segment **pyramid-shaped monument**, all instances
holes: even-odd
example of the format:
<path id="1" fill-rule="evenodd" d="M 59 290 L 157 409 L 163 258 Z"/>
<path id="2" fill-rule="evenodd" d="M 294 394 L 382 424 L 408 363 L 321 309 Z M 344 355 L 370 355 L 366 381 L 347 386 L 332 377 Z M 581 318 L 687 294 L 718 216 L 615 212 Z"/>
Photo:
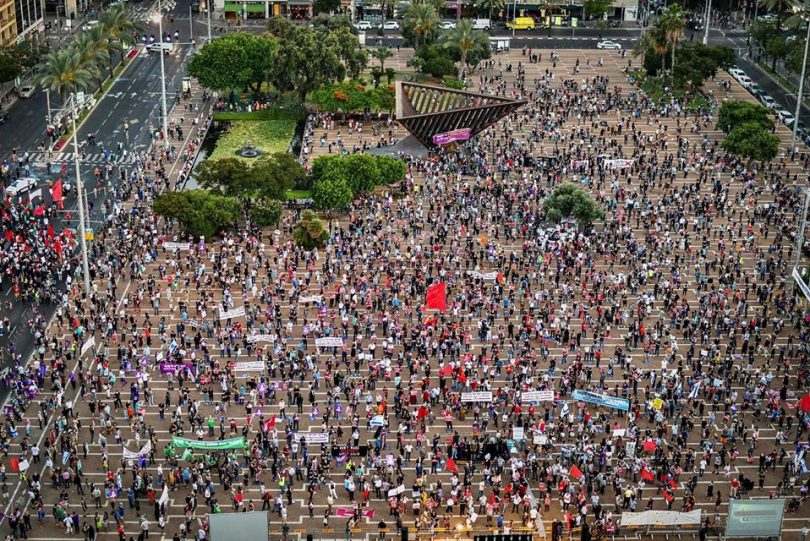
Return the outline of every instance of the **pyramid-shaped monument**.
<path id="1" fill-rule="evenodd" d="M 446 142 L 464 140 L 476 135 L 502 118 L 526 104 L 526 100 L 514 100 L 502 97 L 416 83 L 398 81 L 396 91 L 396 118 L 412 135 L 428 148 L 433 148 Z"/>

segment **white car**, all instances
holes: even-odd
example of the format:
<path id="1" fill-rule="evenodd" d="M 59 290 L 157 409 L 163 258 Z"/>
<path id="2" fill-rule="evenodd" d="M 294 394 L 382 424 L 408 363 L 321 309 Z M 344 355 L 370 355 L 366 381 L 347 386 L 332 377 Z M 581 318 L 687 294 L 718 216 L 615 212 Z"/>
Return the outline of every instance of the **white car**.
<path id="1" fill-rule="evenodd" d="M 372 25 L 371 22 L 367 21 L 363 20 L 365 21 L 359 21 L 356 25 L 356 27 L 360 30 L 368 30 L 372 29 Z"/>
<path id="2" fill-rule="evenodd" d="M 6 195 L 12 197 L 25 192 L 37 186 L 38 179 L 31 177 L 20 177 L 7 187 L 5 190 Z"/>
<path id="3" fill-rule="evenodd" d="M 18 89 L 18 94 L 20 98 L 28 99 L 35 93 L 36 87 L 32 85 L 24 85 Z"/>
<path id="4" fill-rule="evenodd" d="M 781 121 L 788 127 L 792 126 L 795 120 L 795 118 L 793 114 L 783 109 L 776 111 L 776 114 Z"/>
<path id="5" fill-rule="evenodd" d="M 439 27 L 446 30 L 448 29 L 452 29 L 456 28 L 456 23 L 453 21 L 445 20 L 440 23 Z"/>
<path id="6" fill-rule="evenodd" d="M 168 42 L 156 42 L 151 44 L 146 48 L 151 52 L 162 52 L 166 54 L 171 53 L 174 49 L 174 43 Z"/>
<path id="7" fill-rule="evenodd" d="M 777 105 L 774 99 L 769 95 L 765 94 L 761 96 L 761 101 L 764 106 L 770 109 L 775 109 Z"/>
<path id="8" fill-rule="evenodd" d="M 386 30 L 399 30 L 400 26 L 398 22 L 396 21 L 386 21 L 383 25 L 383 29 Z"/>
<path id="9" fill-rule="evenodd" d="M 597 43 L 597 49 L 616 49 L 621 50 L 622 48 L 621 44 L 610 40 L 605 40 Z"/>
<path id="10" fill-rule="evenodd" d="M 741 75 L 737 80 L 744 88 L 748 89 L 753 82 L 747 75 Z"/>

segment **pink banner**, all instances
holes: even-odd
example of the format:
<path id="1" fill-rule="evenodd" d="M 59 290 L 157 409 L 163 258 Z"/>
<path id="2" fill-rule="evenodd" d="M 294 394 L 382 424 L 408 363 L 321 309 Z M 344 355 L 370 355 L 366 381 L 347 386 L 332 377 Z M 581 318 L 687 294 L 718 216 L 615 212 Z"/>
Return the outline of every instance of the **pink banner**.
<path id="1" fill-rule="evenodd" d="M 337 508 L 336 513 L 337 517 L 349 517 L 353 516 L 354 512 L 352 508 Z M 375 513 L 373 509 L 366 509 L 361 512 L 362 515 L 367 518 L 374 518 Z"/>
<path id="2" fill-rule="evenodd" d="M 471 128 L 462 128 L 434 135 L 432 139 L 434 145 L 444 145 L 456 141 L 465 141 L 470 139 L 471 135 Z"/>

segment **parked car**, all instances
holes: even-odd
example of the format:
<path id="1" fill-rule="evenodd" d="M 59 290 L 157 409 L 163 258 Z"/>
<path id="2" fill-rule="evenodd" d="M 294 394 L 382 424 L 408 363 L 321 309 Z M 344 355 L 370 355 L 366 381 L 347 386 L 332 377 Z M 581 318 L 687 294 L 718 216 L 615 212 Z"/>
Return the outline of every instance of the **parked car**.
<path id="1" fill-rule="evenodd" d="M 440 23 L 439 27 L 446 30 L 449 29 L 453 29 L 456 27 L 456 23 L 454 21 L 446 20 L 445 20 Z"/>
<path id="2" fill-rule="evenodd" d="M 776 114 L 782 123 L 789 127 L 791 126 L 795 120 L 794 115 L 788 111 L 783 109 L 778 109 L 780 110 L 776 110 Z"/>
<path id="3" fill-rule="evenodd" d="M 38 183 L 38 179 L 31 177 L 20 177 L 7 187 L 6 186 L 5 192 L 7 196 L 13 197 L 25 192 L 35 187 Z"/>
<path id="4" fill-rule="evenodd" d="M 763 94 L 760 98 L 760 100 L 764 106 L 770 109 L 774 109 L 777 107 L 777 103 L 775 101 L 771 96 L 767 94 Z"/>
<path id="5" fill-rule="evenodd" d="M 356 25 L 357 29 L 362 30 L 368 30 L 372 29 L 373 26 L 371 22 L 363 20 L 364 21 L 359 21 Z"/>
<path id="6" fill-rule="evenodd" d="M 753 94 L 755 97 L 759 97 L 764 93 L 757 83 L 752 82 L 749 86 L 748 88 L 749 92 Z"/>
<path id="7" fill-rule="evenodd" d="M 741 75 L 745 74 L 738 66 L 734 65 L 728 69 L 729 74 L 736 79 Z"/>
<path id="8" fill-rule="evenodd" d="M 506 23 L 506 28 L 513 30 L 533 30 L 535 27 L 535 20 L 531 17 L 517 17 L 513 20 Z"/>
<path id="9" fill-rule="evenodd" d="M 621 44 L 610 40 L 605 40 L 597 43 L 597 49 L 622 49 Z"/>
<path id="10" fill-rule="evenodd" d="M 32 85 L 24 85 L 18 89 L 18 94 L 20 98 L 28 99 L 35 93 L 36 87 Z"/>
<path id="11" fill-rule="evenodd" d="M 744 88 L 749 89 L 751 84 L 754 82 L 746 75 L 741 75 L 737 80 Z"/>
<path id="12" fill-rule="evenodd" d="M 400 28 L 400 24 L 396 21 L 386 21 L 383 25 L 383 29 L 386 30 L 399 30 Z"/>

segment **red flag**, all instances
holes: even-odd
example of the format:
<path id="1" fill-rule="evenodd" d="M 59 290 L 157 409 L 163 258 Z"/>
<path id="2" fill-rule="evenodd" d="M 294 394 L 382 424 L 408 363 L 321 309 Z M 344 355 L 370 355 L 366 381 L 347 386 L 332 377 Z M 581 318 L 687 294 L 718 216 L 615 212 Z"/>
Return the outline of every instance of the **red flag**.
<path id="1" fill-rule="evenodd" d="M 654 481 L 655 477 L 654 476 L 650 471 L 645 468 L 642 468 L 641 472 L 641 476 L 642 480 L 649 481 Z"/>
<path id="2" fill-rule="evenodd" d="M 455 462 L 452 458 L 449 458 L 446 463 L 446 469 L 454 473 L 458 473 L 459 469 Z"/>
<path id="3" fill-rule="evenodd" d="M 569 475 L 574 478 L 578 480 L 579 479 L 583 476 L 583 472 L 580 470 L 576 464 L 573 464 L 569 472 Z"/>
<path id="4" fill-rule="evenodd" d="M 46 205 L 42 204 L 33 211 L 34 216 L 44 216 L 45 212 L 45 206 Z"/>
<path id="5" fill-rule="evenodd" d="M 678 487 L 678 485 L 674 478 L 669 481 L 669 486 L 673 489 L 677 489 Z"/>
<path id="6" fill-rule="evenodd" d="M 16 457 L 10 457 L 9 459 L 10 465 L 12 472 L 19 472 L 19 459 Z"/>
<path id="7" fill-rule="evenodd" d="M 267 421 L 266 420 L 265 426 L 267 430 L 271 430 L 271 429 L 275 428 L 276 422 L 276 418 L 277 417 L 273 416 Z"/>
<path id="8" fill-rule="evenodd" d="M 52 198 L 54 202 L 61 202 L 63 198 L 63 187 L 61 177 L 53 186 L 51 190 Z"/>
<path id="9" fill-rule="evenodd" d="M 49 224 L 47 230 L 47 236 L 52 239 L 54 236 L 55 232 L 52 224 Z"/>
<path id="10" fill-rule="evenodd" d="M 442 312 L 446 310 L 446 285 L 443 281 L 439 283 L 429 286 L 427 291 L 426 302 L 428 308 L 438 310 Z"/>
<path id="11" fill-rule="evenodd" d="M 62 255 L 63 249 L 62 245 L 60 241 L 56 241 L 53 246 L 55 251 L 59 257 Z"/>
<path id="12" fill-rule="evenodd" d="M 801 408 L 802 411 L 810 411 L 810 395 L 805 395 L 800 399 L 799 404 Z"/>

